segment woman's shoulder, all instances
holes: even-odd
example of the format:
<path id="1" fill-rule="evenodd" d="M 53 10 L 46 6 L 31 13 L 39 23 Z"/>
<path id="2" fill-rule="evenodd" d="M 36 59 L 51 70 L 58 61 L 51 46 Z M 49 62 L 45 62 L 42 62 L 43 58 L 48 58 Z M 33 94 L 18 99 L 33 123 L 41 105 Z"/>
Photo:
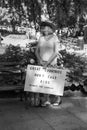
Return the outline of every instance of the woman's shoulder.
<path id="1" fill-rule="evenodd" d="M 59 41 L 59 39 L 57 35 L 55 34 L 53 34 L 53 38 L 55 41 Z"/>
<path id="2" fill-rule="evenodd" d="M 39 41 L 42 41 L 44 38 L 42 34 L 39 38 Z"/>
<path id="3" fill-rule="evenodd" d="M 58 38 L 58 37 L 54 32 L 53 36 L 54 38 Z"/>

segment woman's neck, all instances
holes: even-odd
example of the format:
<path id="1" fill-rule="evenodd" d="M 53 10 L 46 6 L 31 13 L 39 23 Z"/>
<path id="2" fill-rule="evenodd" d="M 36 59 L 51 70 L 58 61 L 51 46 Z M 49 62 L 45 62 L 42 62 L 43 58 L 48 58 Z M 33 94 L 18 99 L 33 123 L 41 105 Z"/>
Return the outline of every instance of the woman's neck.
<path id="1" fill-rule="evenodd" d="M 52 38 L 53 34 L 49 34 L 51 35 L 46 35 L 43 37 L 47 40 L 50 40 Z"/>
<path id="2" fill-rule="evenodd" d="M 52 33 L 44 34 L 43 32 L 43 36 L 49 36 L 54 34 Z"/>

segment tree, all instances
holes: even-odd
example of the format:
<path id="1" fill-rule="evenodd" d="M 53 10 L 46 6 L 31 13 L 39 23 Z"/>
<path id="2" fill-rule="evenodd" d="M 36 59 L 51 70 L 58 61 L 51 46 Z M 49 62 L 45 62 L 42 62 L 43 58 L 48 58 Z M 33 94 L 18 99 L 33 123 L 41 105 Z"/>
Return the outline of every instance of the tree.
<path id="1" fill-rule="evenodd" d="M 38 0 L 31 0 L 33 1 L 29 0 L 7 0 L 7 2 L 5 2 L 5 0 L 3 0 L 2 2 L 1 0 L 1 5 L 3 9 L 4 7 L 6 11 L 7 9 L 7 13 L 4 13 L 6 14 L 2 16 L 1 21 L 3 21 L 7 20 L 7 22 L 8 22 L 12 25 L 13 31 L 15 31 L 15 27 L 16 25 L 20 25 L 20 26 L 24 24 L 30 25 L 31 22 L 33 22 L 35 26 L 36 29 L 37 23 L 39 23 L 41 14 L 40 2 L 39 4 Z"/>
<path id="2" fill-rule="evenodd" d="M 71 26 L 73 25 L 74 27 L 77 21 L 77 19 L 80 14 L 83 14 L 83 11 L 87 11 L 86 10 L 87 1 L 83 0 L 46 0 L 48 1 L 44 0 L 47 5 L 47 12 L 49 15 L 50 20 L 51 20 L 58 26 L 56 27 Z"/>
<path id="3" fill-rule="evenodd" d="M 56 27 L 70 26 L 75 25 L 77 21 L 79 15 L 80 18 L 82 14 L 83 16 L 83 12 L 87 12 L 86 10 L 87 2 L 87 1 L 83 0 L 1 0 L 0 2 L 0 6 L 7 11 L 2 15 L 4 16 L 0 16 L 1 17 L 0 21 L 6 21 L 12 25 L 13 29 L 14 32 L 15 30 L 15 26 L 18 25 L 26 25 L 31 26 L 32 21 L 35 26 L 35 28 L 37 28 L 41 20 L 41 16 L 43 15 L 47 18 L 48 18 L 52 21 L 58 26 Z"/>

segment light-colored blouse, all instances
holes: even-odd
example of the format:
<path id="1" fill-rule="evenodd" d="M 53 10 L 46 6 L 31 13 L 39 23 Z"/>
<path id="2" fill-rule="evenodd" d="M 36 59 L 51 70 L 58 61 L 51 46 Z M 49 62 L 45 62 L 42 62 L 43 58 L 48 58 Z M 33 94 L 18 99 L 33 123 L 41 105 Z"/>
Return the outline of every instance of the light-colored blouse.
<path id="1" fill-rule="evenodd" d="M 58 52 L 60 49 L 60 43 L 58 37 L 54 34 L 50 35 L 49 37 L 43 36 L 40 37 L 38 45 L 40 58 L 43 60 L 41 61 L 48 61 L 49 59 L 53 54 L 54 53 L 58 53 Z M 51 63 L 52 65 L 57 63 L 57 58 L 56 60 L 57 56 Z"/>

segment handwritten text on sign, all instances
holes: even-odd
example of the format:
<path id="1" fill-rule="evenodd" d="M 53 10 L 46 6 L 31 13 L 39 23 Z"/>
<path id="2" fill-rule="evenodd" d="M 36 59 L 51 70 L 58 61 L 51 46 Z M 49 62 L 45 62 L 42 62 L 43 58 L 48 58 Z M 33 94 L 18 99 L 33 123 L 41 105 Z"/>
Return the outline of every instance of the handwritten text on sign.
<path id="1" fill-rule="evenodd" d="M 24 91 L 36 92 L 50 94 L 57 95 L 61 95 L 61 96 L 63 95 L 65 80 L 66 75 L 66 71 L 61 69 L 53 68 L 46 68 L 46 69 L 41 66 L 28 65 L 27 68 L 26 78 Z"/>

